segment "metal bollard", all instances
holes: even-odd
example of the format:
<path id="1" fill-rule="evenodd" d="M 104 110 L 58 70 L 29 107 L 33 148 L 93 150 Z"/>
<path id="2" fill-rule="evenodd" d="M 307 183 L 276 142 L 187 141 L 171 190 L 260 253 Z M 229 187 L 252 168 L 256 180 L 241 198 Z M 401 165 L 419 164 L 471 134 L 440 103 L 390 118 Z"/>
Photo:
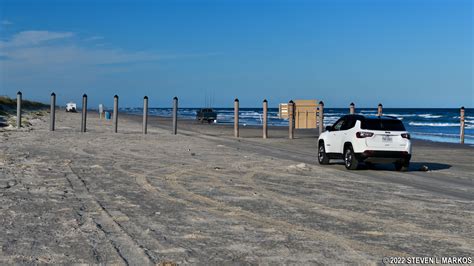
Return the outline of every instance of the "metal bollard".
<path id="1" fill-rule="evenodd" d="M 173 130 L 172 130 L 174 135 L 178 134 L 177 133 L 177 119 L 178 103 L 178 99 L 179 98 L 175 97 L 173 99 Z"/>
<path id="2" fill-rule="evenodd" d="M 383 111 L 383 107 L 381 103 L 378 104 L 378 108 L 377 112 L 378 114 L 376 115 L 381 116 L 382 116 L 383 112 L 381 111 Z"/>
<path id="3" fill-rule="evenodd" d="M 239 136 L 239 101 L 237 97 L 234 101 L 234 137 L 238 138 Z"/>
<path id="4" fill-rule="evenodd" d="M 460 110 L 460 143 L 463 144 L 464 144 L 465 134 L 465 109 L 463 105 Z"/>
<path id="5" fill-rule="evenodd" d="M 147 130 L 148 114 L 148 97 L 146 96 L 144 97 L 143 110 L 143 123 L 142 130 L 143 134 L 147 134 Z"/>
<path id="6" fill-rule="evenodd" d="M 267 119 L 268 115 L 268 103 L 266 99 L 264 99 L 263 104 L 263 139 L 267 139 L 268 135 Z"/>
<path id="7" fill-rule="evenodd" d="M 289 139 L 294 139 L 294 103 L 291 99 L 288 104 L 288 112 L 289 130 Z"/>
<path id="8" fill-rule="evenodd" d="M 323 101 L 320 101 L 319 104 L 319 134 L 320 134 L 325 131 L 324 124 L 324 105 Z"/>
<path id="9" fill-rule="evenodd" d="M 21 126 L 21 110 L 22 98 L 22 94 L 19 90 L 17 93 L 17 128 L 19 129 Z"/>
<path id="10" fill-rule="evenodd" d="M 86 132 L 86 128 L 87 110 L 87 95 L 85 94 L 83 95 L 82 104 L 82 115 L 81 128 L 81 132 Z"/>
<path id="11" fill-rule="evenodd" d="M 355 114 L 355 104 L 352 102 L 350 105 L 349 110 L 350 108 L 350 114 Z"/>
<path id="12" fill-rule="evenodd" d="M 56 96 L 54 92 L 52 93 L 51 94 L 50 111 L 50 131 L 54 131 L 55 129 L 55 114 Z"/>
<path id="13" fill-rule="evenodd" d="M 113 114 L 113 118 L 114 132 L 117 133 L 118 131 L 118 102 L 119 98 L 118 95 L 115 95 L 114 98 Z"/>

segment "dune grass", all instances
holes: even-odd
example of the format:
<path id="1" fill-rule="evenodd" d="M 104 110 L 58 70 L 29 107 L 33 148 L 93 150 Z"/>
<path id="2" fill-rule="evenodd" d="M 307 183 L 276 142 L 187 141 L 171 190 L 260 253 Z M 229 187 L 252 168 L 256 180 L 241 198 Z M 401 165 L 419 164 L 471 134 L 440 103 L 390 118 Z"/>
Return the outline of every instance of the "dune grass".
<path id="1" fill-rule="evenodd" d="M 0 111 L 3 110 L 11 109 L 12 108 L 16 108 L 16 99 L 13 99 L 6 96 L 0 96 Z M 39 102 L 27 100 L 22 99 L 22 108 L 29 109 L 41 109 L 49 107 L 49 106 L 50 105 Z"/>
<path id="2" fill-rule="evenodd" d="M 16 125 L 16 108 L 17 104 L 16 99 L 12 99 L 8 97 L 4 96 L 0 96 L 0 128 L 4 127 L 8 125 Z M 49 105 L 39 102 L 32 101 L 28 100 L 22 100 L 22 111 L 25 115 L 22 120 L 22 127 L 26 127 L 30 126 L 29 119 L 37 117 L 45 116 Z"/>

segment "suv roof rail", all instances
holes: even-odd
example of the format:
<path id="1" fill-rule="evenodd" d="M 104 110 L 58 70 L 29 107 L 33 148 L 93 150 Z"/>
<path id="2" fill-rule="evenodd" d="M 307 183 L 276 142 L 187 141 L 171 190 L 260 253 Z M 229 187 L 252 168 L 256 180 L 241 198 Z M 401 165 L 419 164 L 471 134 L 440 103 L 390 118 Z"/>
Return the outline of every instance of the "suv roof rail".
<path id="1" fill-rule="evenodd" d="M 363 115 L 364 118 L 369 119 L 391 119 L 398 120 L 398 117 L 394 116 L 390 116 L 384 115 L 380 116 L 372 115 Z"/>

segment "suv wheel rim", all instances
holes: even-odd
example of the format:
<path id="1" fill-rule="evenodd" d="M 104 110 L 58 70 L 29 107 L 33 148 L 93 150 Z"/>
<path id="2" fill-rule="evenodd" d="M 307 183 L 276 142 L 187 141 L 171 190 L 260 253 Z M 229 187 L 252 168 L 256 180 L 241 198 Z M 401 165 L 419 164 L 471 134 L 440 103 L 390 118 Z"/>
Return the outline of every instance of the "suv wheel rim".
<path id="1" fill-rule="evenodd" d="M 346 152 L 345 159 L 346 166 L 350 167 L 349 166 L 351 165 L 352 159 L 352 155 L 350 151 L 351 150 L 347 150 Z"/>
<path id="2" fill-rule="evenodd" d="M 320 162 L 322 162 L 323 158 L 324 151 L 324 147 L 322 146 L 320 146 L 319 149 L 318 157 Z"/>

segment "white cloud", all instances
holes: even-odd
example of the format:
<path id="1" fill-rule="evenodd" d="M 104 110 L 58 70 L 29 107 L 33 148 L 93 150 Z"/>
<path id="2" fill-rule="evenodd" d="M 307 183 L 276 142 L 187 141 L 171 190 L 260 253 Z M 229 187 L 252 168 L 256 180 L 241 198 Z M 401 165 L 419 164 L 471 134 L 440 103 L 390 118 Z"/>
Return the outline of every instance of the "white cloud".
<path id="1" fill-rule="evenodd" d="M 105 38 L 101 36 L 91 36 L 93 37 L 89 37 L 83 40 L 87 41 L 95 41 L 102 40 Z"/>
<path id="2" fill-rule="evenodd" d="M 23 31 L 16 34 L 8 41 L 0 41 L 0 48 L 13 48 L 38 45 L 45 42 L 55 40 L 69 38 L 75 35 L 71 32 L 61 32 L 39 31 L 35 31 Z"/>
<path id="3" fill-rule="evenodd" d="M 97 80 L 101 80 L 105 83 L 114 82 L 109 75 L 120 75 L 120 77 L 128 77 L 123 73 L 140 73 L 144 70 L 150 70 L 151 65 L 163 59 L 191 58 L 216 55 L 211 53 L 203 54 L 160 54 L 149 51 L 131 51 L 117 48 L 99 47 L 93 43 L 83 41 L 88 38 L 71 38 L 76 35 L 71 32 L 29 31 L 23 31 L 12 36 L 4 41 L 0 41 L 0 86 L 5 87 L 47 87 L 62 81 L 64 86 L 72 87 L 82 85 L 98 84 Z M 93 36 L 89 39 L 99 39 L 98 36 Z M 133 74 L 129 77 L 133 80 Z"/>
<path id="4" fill-rule="evenodd" d="M 8 20 L 2 20 L 1 22 L 0 20 L 0 24 L 6 26 L 11 25 L 14 23 Z"/>
<path id="5" fill-rule="evenodd" d="M 147 60 L 155 60 L 159 59 L 159 56 L 144 52 L 128 52 L 118 49 L 100 49 L 80 47 L 75 45 L 67 45 L 52 47 L 48 46 L 44 47 L 37 47 L 18 49 L 7 54 L 8 57 L 20 61 L 31 63 L 43 63 L 54 64 L 63 63 L 86 64 L 92 65 L 109 64 L 122 63 Z"/>

